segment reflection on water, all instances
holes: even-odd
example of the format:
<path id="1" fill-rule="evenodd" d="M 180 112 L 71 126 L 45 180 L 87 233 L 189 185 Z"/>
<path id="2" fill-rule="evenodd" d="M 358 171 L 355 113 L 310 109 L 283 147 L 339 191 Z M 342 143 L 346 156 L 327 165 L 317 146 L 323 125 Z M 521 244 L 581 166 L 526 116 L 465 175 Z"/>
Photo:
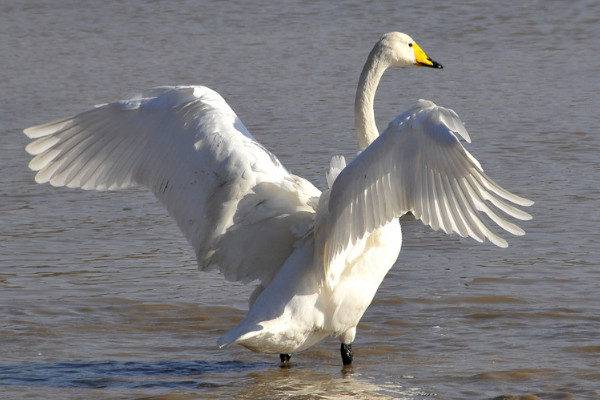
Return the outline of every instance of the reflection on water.
<path id="1" fill-rule="evenodd" d="M 291 367 L 293 368 L 282 368 L 278 370 L 251 372 L 246 376 L 251 380 L 248 389 L 238 393 L 237 397 L 245 399 L 266 398 L 311 398 L 334 399 L 371 399 L 400 398 L 411 399 L 424 394 L 415 388 L 404 388 L 397 384 L 384 384 L 380 386 L 373 384 L 353 368 L 342 369 L 340 373 L 329 373 L 325 374 L 317 370 Z"/>

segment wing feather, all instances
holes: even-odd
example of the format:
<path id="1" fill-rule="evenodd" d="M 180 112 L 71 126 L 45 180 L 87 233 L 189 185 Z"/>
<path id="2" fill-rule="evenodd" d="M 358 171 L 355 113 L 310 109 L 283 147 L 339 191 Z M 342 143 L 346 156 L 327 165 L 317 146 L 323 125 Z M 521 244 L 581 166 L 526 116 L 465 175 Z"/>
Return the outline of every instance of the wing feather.
<path id="1" fill-rule="evenodd" d="M 436 230 L 440 229 L 447 233 L 455 232 L 464 237 L 469 236 L 480 242 L 488 239 L 497 246 L 506 247 L 508 243 L 494 231 L 489 222 L 494 223 L 511 234 L 524 235 L 523 229 L 499 214 L 497 210 L 519 220 L 528 220 L 532 216 L 512 205 L 529 206 L 534 202 L 508 192 L 490 179 L 483 171 L 480 164 L 460 143 L 459 136 L 470 143 L 470 137 L 457 114 L 452 110 L 437 106 L 430 101 L 420 100 L 414 107 L 394 120 L 381 135 L 340 173 L 332 187 L 329 199 L 328 236 L 326 262 L 330 262 L 346 247 L 376 229 L 408 212 Z"/>
<path id="2" fill-rule="evenodd" d="M 25 148 L 34 157 L 28 166 L 37 172 L 36 182 L 48 182 L 55 186 L 79 187 L 84 189 L 111 190 L 141 185 L 150 189 L 165 206 L 195 250 L 201 269 L 217 265 L 228 279 L 248 282 L 259 278 L 266 285 L 291 251 L 298 236 L 304 234 L 314 219 L 314 207 L 309 203 L 321 193 L 310 183 L 289 173 L 274 156 L 258 143 L 221 96 L 208 88 L 197 86 L 154 88 L 135 98 L 102 105 L 73 117 L 26 129 L 25 134 L 35 140 Z"/>

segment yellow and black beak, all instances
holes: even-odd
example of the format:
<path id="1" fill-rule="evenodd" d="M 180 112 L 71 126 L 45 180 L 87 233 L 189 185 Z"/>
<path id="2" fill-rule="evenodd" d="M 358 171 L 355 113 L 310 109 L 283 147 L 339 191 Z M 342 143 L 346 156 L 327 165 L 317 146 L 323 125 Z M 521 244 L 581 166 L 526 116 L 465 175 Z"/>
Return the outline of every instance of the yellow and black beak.
<path id="1" fill-rule="evenodd" d="M 420 46 L 415 43 L 413 43 L 412 47 L 414 51 L 416 60 L 415 65 L 418 66 L 422 66 L 440 69 L 444 68 L 442 65 L 436 62 L 429 57 L 427 55 L 420 47 Z"/>

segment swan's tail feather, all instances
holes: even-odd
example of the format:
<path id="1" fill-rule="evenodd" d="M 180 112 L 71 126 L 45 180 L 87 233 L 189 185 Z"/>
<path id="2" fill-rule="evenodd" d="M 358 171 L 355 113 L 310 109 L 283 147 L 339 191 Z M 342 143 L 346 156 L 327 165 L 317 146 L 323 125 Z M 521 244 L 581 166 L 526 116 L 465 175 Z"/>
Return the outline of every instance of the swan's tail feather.
<path id="1" fill-rule="evenodd" d="M 238 331 L 238 327 L 234 327 L 228 331 L 218 339 L 217 344 L 219 348 L 224 348 L 236 342 L 240 337 L 240 335 Z"/>
<path id="2" fill-rule="evenodd" d="M 217 344 L 219 348 L 223 348 L 227 347 L 232 344 L 237 343 L 254 351 L 260 351 L 252 347 L 252 339 L 260 334 L 263 328 L 263 327 L 259 325 L 255 325 L 251 327 L 246 327 L 238 325 L 228 331 L 218 339 Z"/>
<path id="3" fill-rule="evenodd" d="M 224 335 L 220 337 L 217 342 L 217 346 L 220 348 L 224 348 L 227 347 L 232 344 L 235 340 L 229 340 L 231 339 L 224 337 L 227 335 Z"/>

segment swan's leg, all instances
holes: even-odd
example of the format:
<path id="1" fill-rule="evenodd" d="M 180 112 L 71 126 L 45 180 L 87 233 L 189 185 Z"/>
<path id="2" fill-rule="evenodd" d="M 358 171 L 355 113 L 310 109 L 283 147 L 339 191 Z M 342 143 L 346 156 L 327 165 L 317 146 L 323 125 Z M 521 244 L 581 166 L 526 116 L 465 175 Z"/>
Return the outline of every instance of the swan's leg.
<path id="1" fill-rule="evenodd" d="M 280 354 L 280 359 L 282 363 L 285 363 L 290 361 L 291 355 L 292 354 Z"/>
<path id="2" fill-rule="evenodd" d="M 354 328 L 349 329 L 345 332 L 339 336 L 341 343 L 341 355 L 343 363 L 346 366 L 351 364 L 353 360 L 353 355 L 352 344 L 355 338 L 356 334 L 356 327 L 352 327 Z"/>
<path id="3" fill-rule="evenodd" d="M 353 357 L 352 344 L 349 344 L 341 343 L 341 355 L 343 363 L 343 365 L 349 365 L 353 362 Z"/>

